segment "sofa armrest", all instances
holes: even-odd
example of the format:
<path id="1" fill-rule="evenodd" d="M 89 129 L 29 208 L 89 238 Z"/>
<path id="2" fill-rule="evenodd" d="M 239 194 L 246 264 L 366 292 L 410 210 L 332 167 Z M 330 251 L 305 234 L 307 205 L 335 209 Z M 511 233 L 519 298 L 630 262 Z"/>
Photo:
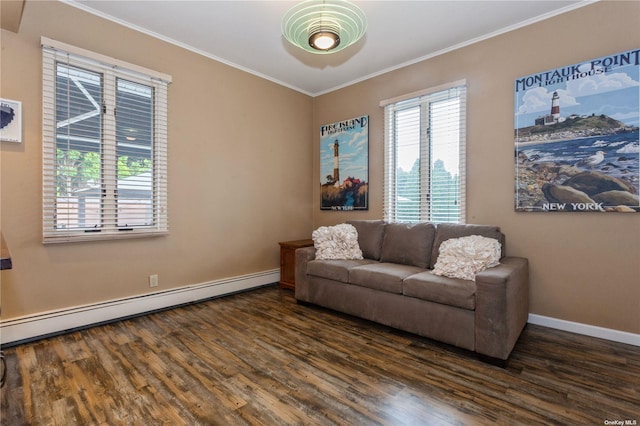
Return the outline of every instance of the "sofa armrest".
<path id="1" fill-rule="evenodd" d="M 307 272 L 307 266 L 308 262 L 315 259 L 316 248 L 310 245 L 309 247 L 299 248 L 295 250 L 295 283 L 296 281 L 295 290 L 295 296 L 297 300 L 308 301 L 309 291 L 306 272 Z"/>
<path id="2" fill-rule="evenodd" d="M 498 266 L 486 270 L 476 275 L 475 343 L 476 352 L 491 357 L 506 360 L 509 356 L 528 319 L 529 301 L 529 282 L 528 259 L 519 257 L 504 257 Z"/>

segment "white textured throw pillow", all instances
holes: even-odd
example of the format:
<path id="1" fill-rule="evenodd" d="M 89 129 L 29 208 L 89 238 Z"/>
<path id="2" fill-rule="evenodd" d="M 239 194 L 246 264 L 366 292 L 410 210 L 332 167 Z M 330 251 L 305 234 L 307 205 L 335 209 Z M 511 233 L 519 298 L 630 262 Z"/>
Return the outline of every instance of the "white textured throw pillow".
<path id="1" fill-rule="evenodd" d="M 358 236 L 356 228 L 352 225 L 348 224 L 341 224 L 333 226 L 324 226 L 313 231 L 312 236 L 316 250 L 316 254 L 315 258 L 321 260 L 344 259 L 363 259 L 363 255 L 358 243 Z"/>
<path id="2" fill-rule="evenodd" d="M 445 241 L 440 245 L 438 258 L 436 263 L 432 272 L 436 275 L 475 281 L 475 275 L 484 270 L 498 265 L 501 254 L 501 243 L 495 239 L 472 234 L 471 236 L 450 239 Z"/>

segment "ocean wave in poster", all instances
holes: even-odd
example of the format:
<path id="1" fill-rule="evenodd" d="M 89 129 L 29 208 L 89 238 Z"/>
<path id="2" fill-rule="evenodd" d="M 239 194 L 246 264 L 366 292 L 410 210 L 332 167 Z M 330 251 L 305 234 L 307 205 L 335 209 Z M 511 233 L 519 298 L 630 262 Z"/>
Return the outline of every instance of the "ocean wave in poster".
<path id="1" fill-rule="evenodd" d="M 640 153 L 640 147 L 636 132 L 593 138 L 571 140 L 530 146 L 521 150 L 532 163 L 552 162 L 560 164 L 575 166 L 581 169 L 602 171 L 613 176 L 638 175 L 639 162 L 636 154 Z"/>
<path id="2" fill-rule="evenodd" d="M 640 143 L 638 142 L 632 142 L 617 150 L 616 149 L 616 153 L 623 154 L 636 154 L 640 153 Z"/>

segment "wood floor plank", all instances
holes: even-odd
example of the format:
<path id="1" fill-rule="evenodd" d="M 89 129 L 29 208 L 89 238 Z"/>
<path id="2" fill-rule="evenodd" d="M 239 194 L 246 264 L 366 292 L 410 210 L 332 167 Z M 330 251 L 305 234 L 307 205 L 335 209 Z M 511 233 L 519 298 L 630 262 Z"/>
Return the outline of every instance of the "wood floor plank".
<path id="1" fill-rule="evenodd" d="M 390 425 L 497 425 L 603 424 L 607 419 L 640 423 L 640 348 L 528 324 L 505 369 L 480 361 L 473 353 L 329 310 L 296 303 L 292 292 L 274 286 L 165 311 L 4 349 L 8 366 L 6 385 L 0 391 L 0 425 Z"/>

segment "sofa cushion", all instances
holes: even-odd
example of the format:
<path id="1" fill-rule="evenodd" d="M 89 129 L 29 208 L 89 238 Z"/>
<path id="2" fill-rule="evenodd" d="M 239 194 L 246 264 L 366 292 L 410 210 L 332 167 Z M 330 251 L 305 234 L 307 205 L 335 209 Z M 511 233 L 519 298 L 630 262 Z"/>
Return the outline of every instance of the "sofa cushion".
<path id="1" fill-rule="evenodd" d="M 363 259 L 362 252 L 359 247 L 358 240 L 357 231 L 354 226 L 347 224 L 340 224 L 333 226 L 323 226 L 313 231 L 312 236 L 316 250 L 315 259 Z"/>
<path id="2" fill-rule="evenodd" d="M 494 238 L 500 242 L 502 250 L 500 255 L 504 257 L 504 236 L 500 231 L 499 227 L 493 226 L 466 224 L 442 223 L 437 226 L 437 227 L 433 244 L 430 261 L 430 268 L 434 269 L 439 253 L 439 249 L 442 242 L 452 238 L 456 238 L 474 235 L 479 235 L 490 238 Z"/>
<path id="3" fill-rule="evenodd" d="M 373 263 L 352 268 L 349 273 L 349 282 L 352 284 L 386 292 L 402 294 L 402 282 L 407 277 L 425 270 L 414 266 L 391 263 Z"/>
<path id="4" fill-rule="evenodd" d="M 385 227 L 380 260 L 382 262 L 396 263 L 424 268 L 428 268 L 430 264 L 430 259 L 432 251 L 432 245 L 436 229 L 434 225 L 430 223 L 407 224 L 403 223 L 388 223 Z"/>
<path id="5" fill-rule="evenodd" d="M 473 281 L 438 276 L 429 271 L 426 271 L 421 273 L 413 275 L 405 279 L 403 283 L 403 295 L 429 301 L 471 310 L 475 310 L 475 296 L 476 286 Z"/>
<path id="6" fill-rule="evenodd" d="M 495 239 L 477 235 L 465 236 L 467 237 L 453 238 L 444 241 L 440 246 L 438 259 L 433 270 L 433 274 L 453 278 L 457 278 L 475 281 L 476 274 L 499 264 L 501 247 L 499 242 Z"/>
<path id="7" fill-rule="evenodd" d="M 307 274 L 336 281 L 347 283 L 349 282 L 349 270 L 355 267 L 375 262 L 369 259 L 357 260 L 348 260 L 312 260 L 307 263 Z"/>
<path id="8" fill-rule="evenodd" d="M 380 260 L 380 255 L 385 226 L 386 222 L 381 220 L 351 220 L 346 223 L 353 225 L 356 229 L 358 234 L 358 242 L 364 258 L 376 260 Z"/>

